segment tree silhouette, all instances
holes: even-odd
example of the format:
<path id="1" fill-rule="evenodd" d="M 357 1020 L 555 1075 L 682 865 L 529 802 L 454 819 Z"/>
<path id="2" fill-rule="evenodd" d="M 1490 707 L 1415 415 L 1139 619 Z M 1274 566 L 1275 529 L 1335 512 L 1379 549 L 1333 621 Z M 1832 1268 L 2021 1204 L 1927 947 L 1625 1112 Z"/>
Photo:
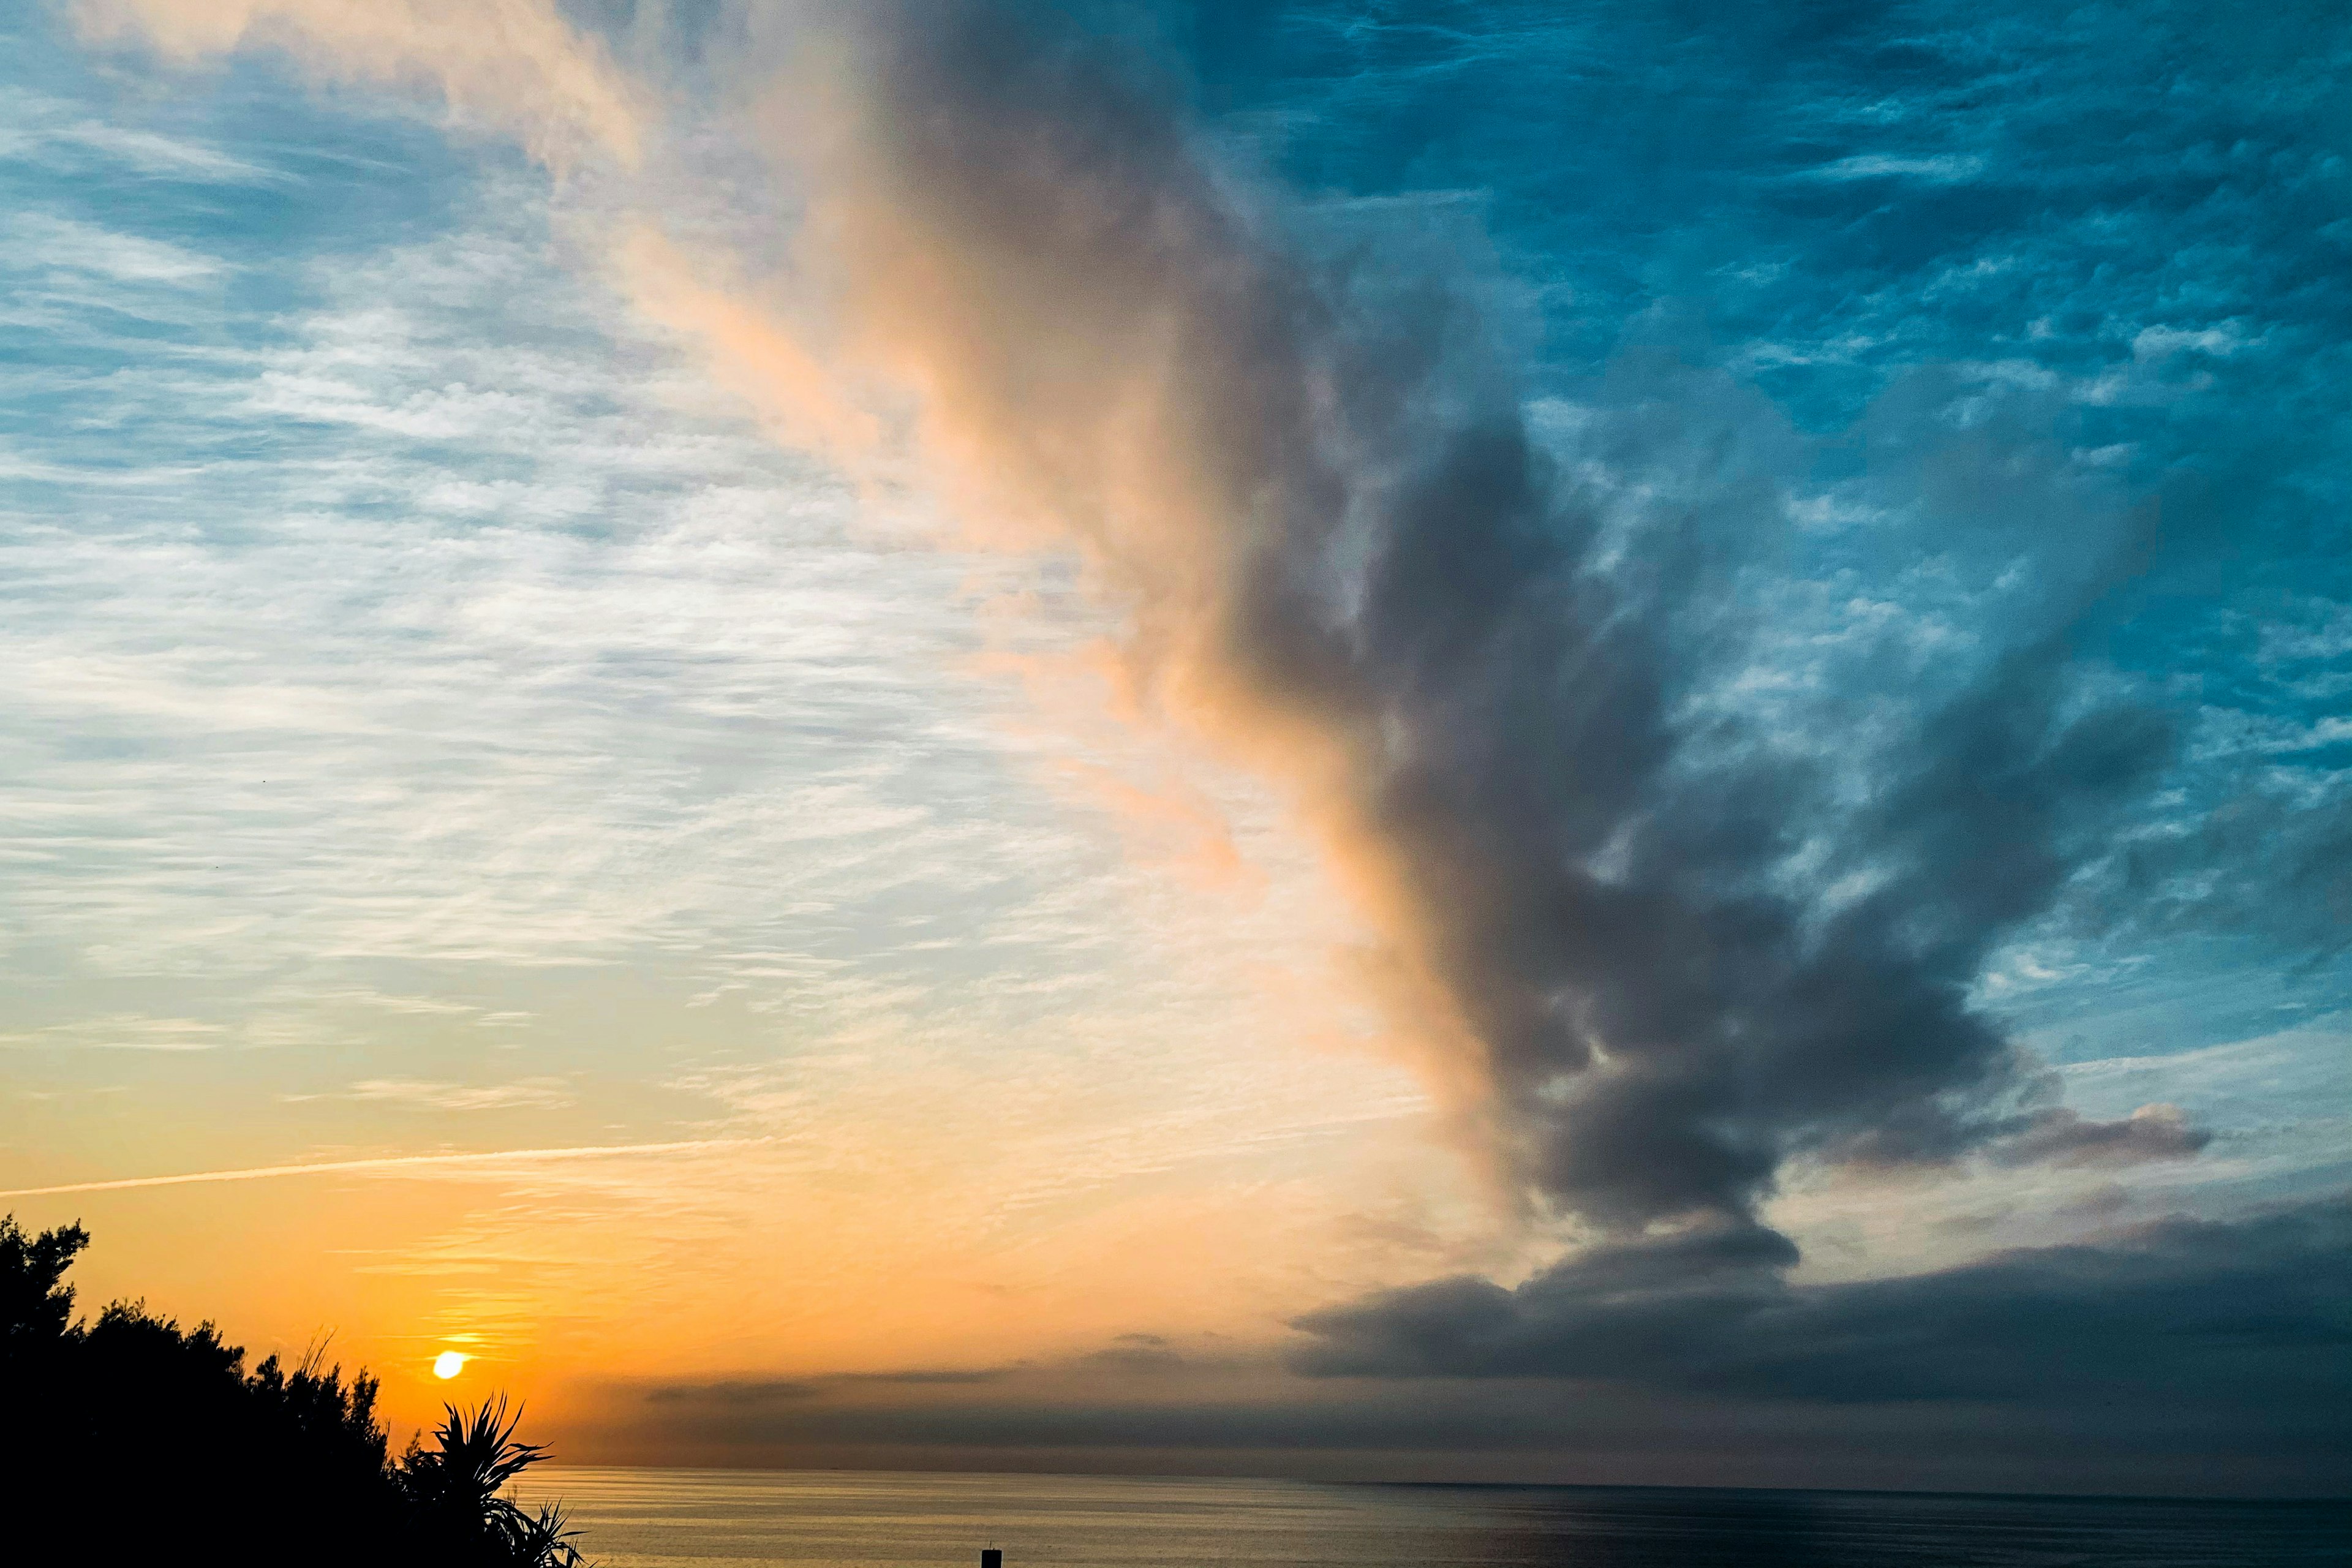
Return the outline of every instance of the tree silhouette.
<path id="1" fill-rule="evenodd" d="M 387 1460 L 387 1436 L 376 1414 L 377 1381 L 328 1362 L 322 1342 L 289 1368 L 273 1355 L 247 1373 L 244 1354 L 207 1321 L 187 1330 L 137 1301 L 110 1303 L 90 1322 L 74 1321 L 75 1293 L 64 1277 L 90 1237 L 78 1223 L 28 1236 L 11 1215 L 0 1217 L 0 1528 L 10 1541 L 57 1541 L 50 1562 L 99 1564 L 183 1558 L 233 1562 L 254 1568 L 335 1563 L 340 1568 L 379 1568 L 427 1563 L 454 1568 L 583 1568 L 559 1509 L 528 1513 L 505 1494 L 514 1479 L 546 1451 L 514 1436 L 520 1419 L 501 1397 L 469 1414 L 450 1406 L 430 1448 L 415 1441 L 397 1465 Z"/>
<path id="2" fill-rule="evenodd" d="M 62 1282 L 65 1273 L 90 1238 L 78 1222 L 28 1238 L 11 1215 L 0 1218 L 0 1370 L 13 1371 L 20 1357 L 35 1357 L 67 1331 L 71 1317 L 75 1290 Z"/>

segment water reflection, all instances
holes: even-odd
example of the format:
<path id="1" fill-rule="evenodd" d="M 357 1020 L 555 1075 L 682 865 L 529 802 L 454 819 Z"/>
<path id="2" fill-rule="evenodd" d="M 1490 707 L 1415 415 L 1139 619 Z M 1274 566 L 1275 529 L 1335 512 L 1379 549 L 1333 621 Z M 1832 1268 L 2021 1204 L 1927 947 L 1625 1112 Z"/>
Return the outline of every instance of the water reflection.
<path id="1" fill-rule="evenodd" d="M 814 1472 L 549 1469 L 532 1495 L 561 1495 L 584 1531 L 583 1545 L 608 1568 L 971 1568 L 984 1543 L 1007 1547 L 1006 1568 L 1360 1568 L 1370 1563 L 1472 1568 L 2293 1568 L 2352 1562 L 2352 1509 L 2328 1505 L 1618 1489 L 1340 1486 L 1281 1481 Z"/>

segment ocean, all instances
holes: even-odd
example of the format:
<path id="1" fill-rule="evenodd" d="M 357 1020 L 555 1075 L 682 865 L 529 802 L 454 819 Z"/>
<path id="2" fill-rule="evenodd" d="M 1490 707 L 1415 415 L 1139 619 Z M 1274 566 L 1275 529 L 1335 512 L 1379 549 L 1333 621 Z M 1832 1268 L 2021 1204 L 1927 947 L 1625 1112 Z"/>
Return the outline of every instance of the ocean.
<path id="1" fill-rule="evenodd" d="M 1267 1480 L 1005 1475 L 547 1468 L 534 1474 L 525 1500 L 560 1499 L 582 1532 L 579 1543 L 602 1568 L 975 1568 L 983 1545 L 1003 1547 L 1005 1568 L 1303 1568 L 1395 1564 L 1568 1568 L 2296 1568 L 2352 1563 L 2352 1507 L 2336 1504 L 1601 1488 L 1337 1485 Z"/>

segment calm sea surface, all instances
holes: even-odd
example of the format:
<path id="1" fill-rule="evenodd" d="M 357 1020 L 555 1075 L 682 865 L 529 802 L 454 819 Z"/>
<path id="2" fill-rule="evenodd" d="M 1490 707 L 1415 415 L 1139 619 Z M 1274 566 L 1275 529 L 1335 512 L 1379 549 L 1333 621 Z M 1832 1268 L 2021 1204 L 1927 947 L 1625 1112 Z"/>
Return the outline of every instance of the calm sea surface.
<path id="1" fill-rule="evenodd" d="M 560 1498 L 583 1532 L 580 1543 L 603 1568 L 745 1568 L 768 1564 L 857 1568 L 975 1568 L 982 1545 L 1003 1546 L 1007 1568 L 1250 1568 L 1254 1565 L 1447 1564 L 1474 1568 L 2291 1568 L 2352 1563 L 2352 1510 L 2336 1504 L 2269 1504 L 1626 1489 L 1336 1486 L 1284 1481 L 972 1475 L 549 1468 L 538 1473 L 526 1499 Z"/>

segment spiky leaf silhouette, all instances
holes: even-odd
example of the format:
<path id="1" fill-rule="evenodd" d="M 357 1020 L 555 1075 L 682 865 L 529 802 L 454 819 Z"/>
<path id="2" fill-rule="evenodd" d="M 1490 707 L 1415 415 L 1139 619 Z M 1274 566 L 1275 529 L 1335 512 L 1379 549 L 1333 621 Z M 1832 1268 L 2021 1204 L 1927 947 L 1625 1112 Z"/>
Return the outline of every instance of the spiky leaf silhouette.
<path id="1" fill-rule="evenodd" d="M 550 1504 L 530 1515 L 504 1494 L 510 1482 L 546 1456 L 543 1446 L 518 1441 L 514 1436 L 522 1415 L 520 1407 L 510 1413 L 501 1394 L 470 1412 L 446 1405 L 445 1418 L 434 1433 L 436 1448 L 414 1445 L 402 1462 L 404 1481 L 433 1532 L 457 1561 L 519 1568 L 572 1568 L 583 1561 L 572 1544 L 560 1510 Z"/>

